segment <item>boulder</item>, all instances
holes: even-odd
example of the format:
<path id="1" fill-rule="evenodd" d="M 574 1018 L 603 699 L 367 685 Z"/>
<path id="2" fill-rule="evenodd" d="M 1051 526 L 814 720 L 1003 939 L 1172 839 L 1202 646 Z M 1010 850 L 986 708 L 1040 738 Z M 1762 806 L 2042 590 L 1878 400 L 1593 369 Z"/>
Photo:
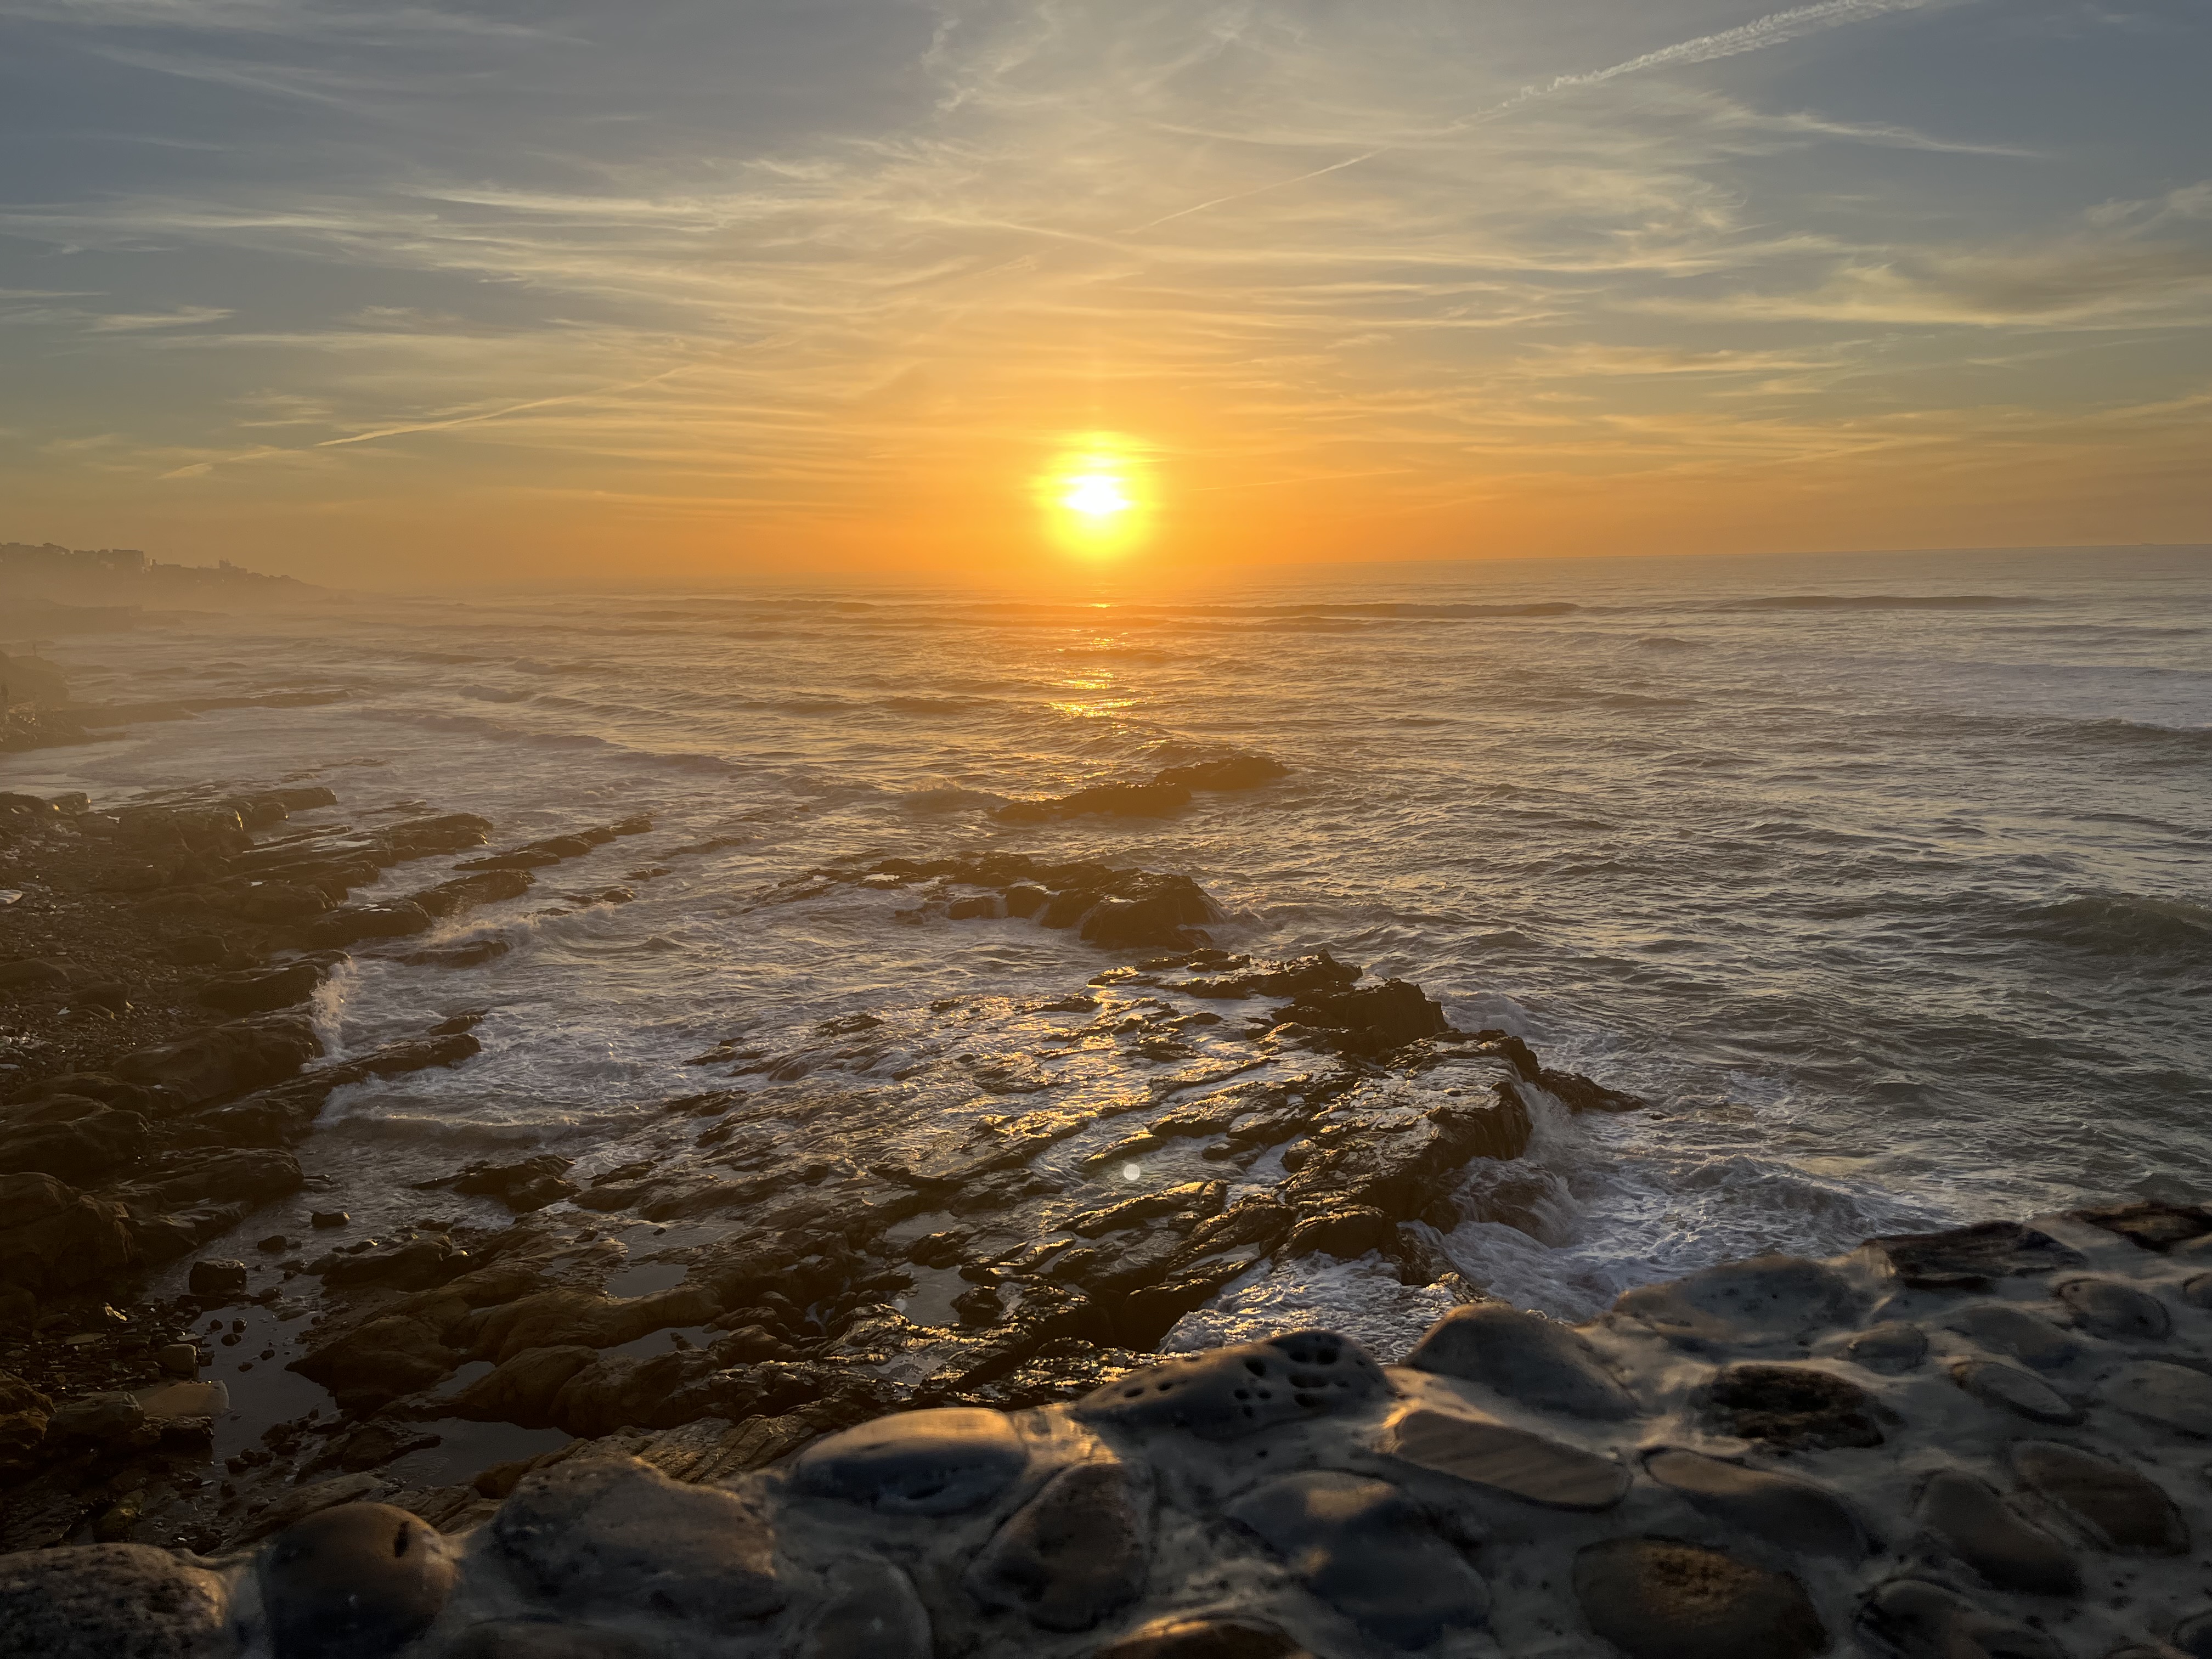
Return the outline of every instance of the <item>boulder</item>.
<path id="1" fill-rule="evenodd" d="M 1727 1367 L 1707 1389 L 1708 1416 L 1717 1431 L 1789 1449 L 1875 1446 L 1884 1443 L 1871 1395 L 1856 1384 L 1826 1371 L 1802 1366 L 1751 1364 Z"/>
<path id="2" fill-rule="evenodd" d="M 2063 1650 L 2038 1630 L 1981 1609 L 1953 1593 L 1929 1583 L 1909 1578 L 1893 1580 L 1876 1589 L 1861 1609 L 1859 1626 L 1885 1650 L 1909 1659 L 2063 1659 Z"/>
<path id="3" fill-rule="evenodd" d="M 878 1556 L 859 1555 L 841 1562 L 831 1574 L 831 1598 L 812 1623 L 794 1659 L 930 1659 L 933 1650 L 932 1626 L 927 1612 L 907 1573 Z"/>
<path id="4" fill-rule="evenodd" d="M 887 1514 L 939 1516 L 972 1511 L 995 1498 L 1021 1474 L 1028 1453 L 1004 1413 L 963 1407 L 914 1412 L 884 1418 L 817 1442 L 802 1453 L 793 1467 L 795 1488 L 806 1494 L 853 1504 Z"/>
<path id="5" fill-rule="evenodd" d="M 169 1087 L 186 1104 L 198 1104 L 262 1087 L 291 1076 L 323 1052 L 321 1042 L 304 1016 L 278 1013 L 230 1022 L 173 1043 L 125 1055 L 115 1071 L 127 1081 Z"/>
<path id="6" fill-rule="evenodd" d="M 531 1347 L 517 1353 L 453 1395 L 446 1407 L 453 1416 L 477 1420 L 509 1422 L 530 1429 L 551 1425 L 556 1399 L 571 1380 L 598 1359 L 598 1351 L 586 1346 Z"/>
<path id="7" fill-rule="evenodd" d="M 1670 1540 L 1629 1537 L 1587 1546 L 1575 1559 L 1575 1594 L 1592 1629 L 1632 1659 L 1808 1659 L 1828 1650 L 1830 1638 L 1802 1584 L 1792 1576 L 1759 1568 L 1717 1551 Z"/>
<path id="8" fill-rule="evenodd" d="M 2014 1469 L 2026 1485 L 2055 1507 L 2100 1548 L 2114 1553 L 2150 1557 L 2175 1557 L 2188 1552 L 2191 1532 L 2180 1510 L 2167 1492 L 2140 1472 L 2075 1448 L 2050 1442 L 2014 1442 L 2008 1455 Z"/>
<path id="9" fill-rule="evenodd" d="M 2164 1304 L 2145 1291 L 2114 1279 L 2094 1277 L 2071 1279 L 2057 1286 L 2057 1297 L 2073 1314 L 2080 1327 L 2092 1334 L 2110 1340 L 2148 1342 L 2163 1340 L 2172 1331 L 2172 1318 Z"/>
<path id="10" fill-rule="evenodd" d="M 544 1154 L 511 1164 L 499 1165 L 481 1163 L 470 1165 L 452 1182 L 453 1190 L 461 1194 L 494 1196 L 516 1214 L 531 1213 L 580 1192 L 580 1184 L 564 1178 L 574 1161 L 552 1154 Z"/>
<path id="11" fill-rule="evenodd" d="M 1629 1491 L 1633 1476 L 1620 1463 L 1557 1441 L 1491 1421 L 1421 1407 L 1399 1414 L 1386 1430 L 1378 1449 L 1406 1463 L 1542 1507 L 1599 1512 L 1618 1504 Z"/>
<path id="12" fill-rule="evenodd" d="M 1525 1405 L 1583 1418 L 1619 1420 L 1636 1415 L 1638 1407 L 1616 1375 L 1581 1334 L 1556 1322 L 1496 1302 L 1456 1308 L 1425 1334 L 1404 1362 L 1413 1368 L 1478 1382 Z"/>
<path id="13" fill-rule="evenodd" d="M 237 1650 L 228 1626 L 229 1590 L 224 1578 L 162 1548 L 125 1542 L 29 1551 L 0 1557 L 0 1650 L 10 1659 L 228 1659 Z"/>
<path id="14" fill-rule="evenodd" d="M 349 1504 L 323 1510 L 281 1531 L 258 1560 L 258 1577 L 261 1603 L 277 1659 L 385 1659 L 430 1625 L 442 1609 L 455 1579 L 455 1565 L 442 1537 L 414 1515 L 381 1504 Z"/>
<path id="15" fill-rule="evenodd" d="M 1948 1369 L 1953 1381 L 1986 1404 L 2039 1423 L 2063 1425 L 2081 1423 L 2085 1414 L 2078 1406 L 2028 1372 L 1996 1362 L 1965 1361 L 1954 1363 Z"/>
<path id="16" fill-rule="evenodd" d="M 1687 1449 L 1662 1449 L 1646 1457 L 1645 1468 L 1654 1480 L 1687 1499 L 1700 1512 L 1746 1535 L 1759 1538 L 1790 1553 L 1856 1560 L 1868 1553 L 1870 1540 L 1851 1512 L 1838 1498 L 1808 1481 L 1753 1468 Z"/>
<path id="17" fill-rule="evenodd" d="M 149 1145 L 149 1129 L 145 1118 L 135 1112 L 112 1109 L 98 1101 L 66 1095 L 52 1095 L 30 1104 L 0 1110 L 0 1176 L 36 1172 L 71 1182 L 101 1182 L 139 1158 Z"/>
<path id="18" fill-rule="evenodd" d="M 301 958 L 286 963 L 214 976 L 203 982 L 197 994 L 200 1002 L 232 1014 L 248 1015 L 290 1007 L 307 1000 L 338 958 L 328 955 Z"/>
<path id="19" fill-rule="evenodd" d="M 53 1402 L 50 1397 L 9 1373 L 0 1372 L 0 1466 L 21 1458 L 34 1449 L 45 1437 L 53 1413 Z"/>
<path id="20" fill-rule="evenodd" d="M 1091 1462 L 1063 1469 L 1049 1480 L 1037 1496 L 1007 1519 L 972 1563 L 963 1580 L 970 1595 L 983 1607 L 1020 1611 L 1038 1628 L 1063 1633 L 1091 1630 L 1112 1612 L 1134 1600 L 1144 1589 L 1151 1546 L 1151 1483 L 1148 1470 L 1115 1462 Z"/>
<path id="21" fill-rule="evenodd" d="M 41 1295 L 102 1285 L 136 1265 L 140 1255 L 123 1205 L 86 1196 L 50 1176 L 29 1173 L 0 1176 L 0 1284 L 15 1284 Z"/>
<path id="22" fill-rule="evenodd" d="M 249 1283 L 248 1269 L 243 1261 L 233 1260 L 203 1260 L 193 1263 L 188 1275 L 188 1291 L 195 1297 L 210 1304 L 232 1301 L 246 1294 Z"/>
<path id="23" fill-rule="evenodd" d="M 1916 1289 L 1987 1291 L 1996 1279 L 2080 1267 L 2084 1262 L 2080 1254 L 2038 1230 L 2016 1222 L 1993 1222 L 1934 1233 L 1876 1237 L 1867 1240 L 1866 1247 L 1884 1259 L 1902 1282 Z"/>
<path id="24" fill-rule="evenodd" d="M 1073 1408 L 1078 1420 L 1139 1431 L 1175 1430 L 1213 1441 L 1230 1441 L 1263 1429 L 1347 1411 L 1388 1395 L 1389 1386 L 1375 1361 L 1358 1343 L 1331 1331 L 1307 1330 L 1176 1359 L 1133 1373 L 1088 1395 Z"/>
<path id="25" fill-rule="evenodd" d="M 1451 1029 L 1440 1005 L 1427 997 L 1416 984 L 1392 979 L 1378 986 L 1329 993 L 1310 993 L 1280 1011 L 1279 1020 L 1328 1034 L 1328 1045 L 1352 1053 L 1377 1056 Z"/>
<path id="26" fill-rule="evenodd" d="M 2027 1520 L 1983 1482 L 1960 1470 L 1937 1472 L 1924 1486 L 1915 1507 L 1916 1518 L 1943 1540 L 1950 1550 L 1995 1589 L 2021 1594 L 2070 1597 L 2081 1594 L 2081 1577 L 2071 1553 L 2055 1539 Z"/>
<path id="27" fill-rule="evenodd" d="M 321 949 L 348 948 L 368 939 L 406 937 L 429 931 L 434 921 L 429 912 L 410 900 L 344 906 L 320 916 L 305 929 L 308 943 Z"/>
<path id="28" fill-rule="evenodd" d="M 1638 1321 L 1672 1341 L 1697 1351 L 1801 1342 L 1821 1330 L 1856 1322 L 1860 1297 L 1842 1275 L 1825 1265 L 1793 1255 L 1770 1254 L 1708 1268 L 1679 1280 L 1630 1290 L 1614 1303 L 1615 1312 Z"/>
<path id="29" fill-rule="evenodd" d="M 451 1372 L 463 1358 L 443 1344 L 438 1327 L 419 1317 L 402 1314 L 376 1317 L 325 1341 L 290 1364 L 289 1368 L 328 1389 L 346 1408 L 372 1407 L 394 1397 L 429 1388 Z"/>

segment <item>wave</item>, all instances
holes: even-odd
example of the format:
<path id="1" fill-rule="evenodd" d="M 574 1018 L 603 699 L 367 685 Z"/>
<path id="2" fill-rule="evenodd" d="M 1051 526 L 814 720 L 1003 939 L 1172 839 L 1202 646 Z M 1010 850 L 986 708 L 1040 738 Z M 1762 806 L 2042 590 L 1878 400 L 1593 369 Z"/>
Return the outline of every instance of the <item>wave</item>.
<path id="1" fill-rule="evenodd" d="M 1639 647 L 1659 650 L 1683 650 L 1704 648 L 1707 642 L 1704 641 L 1669 635 L 1640 636 L 1635 642 Z"/>
<path id="2" fill-rule="evenodd" d="M 2212 726 L 2173 726 L 2118 719 L 2038 723 L 2029 728 L 2029 736 L 2062 740 L 2070 745 L 2169 756 L 2176 761 L 2212 758 Z"/>
<path id="3" fill-rule="evenodd" d="M 1924 596 L 1885 595 L 1856 596 L 1826 595 L 1777 596 L 1736 601 L 1717 607 L 1722 610 L 1741 611 L 1815 611 L 1923 610 L 1960 611 L 2012 609 L 2045 605 L 2052 601 L 2033 597 L 1965 594 Z"/>
<path id="4" fill-rule="evenodd" d="M 2212 906 L 2185 899 L 2118 894 L 2086 896 L 2031 908 L 2012 929 L 2018 935 L 2108 955 L 2198 957 L 2212 962 Z"/>

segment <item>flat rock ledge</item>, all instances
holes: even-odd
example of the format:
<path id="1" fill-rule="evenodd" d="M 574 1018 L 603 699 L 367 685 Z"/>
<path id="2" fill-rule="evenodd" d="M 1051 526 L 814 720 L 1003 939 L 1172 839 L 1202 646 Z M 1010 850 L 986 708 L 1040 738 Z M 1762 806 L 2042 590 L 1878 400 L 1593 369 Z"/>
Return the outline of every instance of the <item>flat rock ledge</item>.
<path id="1" fill-rule="evenodd" d="M 534 1468 L 495 1509 L 447 1534 L 404 1509 L 356 1501 L 303 1513 L 246 1553 L 213 1559 L 118 1542 L 0 1556 L 0 1659 L 1339 1659 L 1409 1653 L 1553 1659 L 1806 1659 L 1827 1653 L 1930 1659 L 2212 1659 L 2212 1213 L 2145 1203 L 1869 1243 L 1827 1262 L 1767 1255 L 1630 1292 L 1606 1316 L 1573 1328 L 1492 1301 L 1455 1309 L 1395 1366 L 1322 1329 L 1166 1360 L 1071 1401 L 1012 1413 L 965 1407 L 896 1413 L 811 1442 L 769 1467 L 724 1478 L 698 1425 L 622 1456 L 594 1446 Z"/>

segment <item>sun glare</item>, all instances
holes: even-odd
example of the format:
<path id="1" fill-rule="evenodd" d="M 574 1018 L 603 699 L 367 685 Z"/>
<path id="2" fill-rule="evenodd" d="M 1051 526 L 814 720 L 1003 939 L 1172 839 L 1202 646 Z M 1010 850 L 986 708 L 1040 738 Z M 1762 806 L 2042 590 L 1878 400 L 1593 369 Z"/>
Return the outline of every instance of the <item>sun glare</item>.
<path id="1" fill-rule="evenodd" d="M 1054 466 L 1037 477 L 1037 500 L 1045 511 L 1048 532 L 1065 550 L 1086 556 L 1117 554 L 1132 550 L 1147 540 L 1155 508 L 1146 478 L 1143 445 L 1102 433 L 1063 450 Z"/>
<path id="2" fill-rule="evenodd" d="M 1129 511 L 1133 506 L 1122 480 L 1111 475 L 1093 473 L 1068 479 L 1060 503 L 1071 511 L 1094 520 L 1105 520 Z"/>

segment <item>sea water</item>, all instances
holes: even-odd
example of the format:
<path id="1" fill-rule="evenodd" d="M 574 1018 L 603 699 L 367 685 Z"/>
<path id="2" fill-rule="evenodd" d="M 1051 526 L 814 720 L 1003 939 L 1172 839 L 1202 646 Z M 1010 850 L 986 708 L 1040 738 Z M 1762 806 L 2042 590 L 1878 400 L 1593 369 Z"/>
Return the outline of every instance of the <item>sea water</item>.
<path id="1" fill-rule="evenodd" d="M 1484 1214 L 1447 1240 L 1468 1277 L 1525 1304 L 1581 1317 L 1626 1287 L 1767 1247 L 1827 1254 L 1869 1234 L 2129 1196 L 2212 1197 L 2212 556 L 2143 548 L 2070 553 L 1522 562 L 1241 574 L 1170 587 L 1146 571 L 1041 569 L 1030 587 L 794 586 L 744 592 L 347 600 L 306 617 L 157 617 L 133 634 L 70 637 L 48 647 L 88 702 L 341 686 L 343 702 L 221 712 L 0 763 L 7 787 L 88 790 L 103 806 L 181 787 L 311 775 L 339 791 L 338 819 L 370 827 L 422 806 L 490 817 L 498 846 L 649 811 L 654 831 L 542 872 L 528 897 L 441 923 L 435 942 L 498 935 L 514 948 L 478 969 L 431 970 L 363 956 L 325 986 L 316 1011 L 334 1049 L 356 1052 L 464 1008 L 487 1009 L 482 1055 L 463 1066 L 341 1092 L 311 1149 L 311 1170 L 357 1205 L 469 1158 L 548 1150 L 608 1166 L 660 1101 L 719 1083 L 684 1061 L 724 1043 L 779 1053 L 925 1133 L 963 1121 L 963 1067 L 1022 1061 L 1021 1022 L 978 1024 L 954 1054 L 890 1040 L 844 1059 L 820 1028 L 863 1012 L 912 1031 L 942 1000 L 1066 993 L 1110 960 L 1073 937 L 1017 921 L 902 924 L 902 896 L 850 887 L 794 901 L 793 878 L 835 860 L 1004 849 L 1188 872 L 1231 913 L 1216 942 L 1270 957 L 1315 949 L 1421 984 L 1462 1027 L 1518 1030 L 1547 1059 L 1650 1098 L 1647 1113 L 1545 1121 L 1528 1158 L 1470 1173 Z M 1234 752 L 1267 754 L 1293 769 L 1267 789 L 1200 796 L 1176 817 L 1000 826 L 991 807 Z M 1352 1323 L 1388 1346 L 1436 1312 L 1376 1273 L 1310 1267 L 1186 1322 L 1185 1342 L 1302 1316 Z M 391 871 L 378 893 L 439 879 L 443 861 Z"/>

